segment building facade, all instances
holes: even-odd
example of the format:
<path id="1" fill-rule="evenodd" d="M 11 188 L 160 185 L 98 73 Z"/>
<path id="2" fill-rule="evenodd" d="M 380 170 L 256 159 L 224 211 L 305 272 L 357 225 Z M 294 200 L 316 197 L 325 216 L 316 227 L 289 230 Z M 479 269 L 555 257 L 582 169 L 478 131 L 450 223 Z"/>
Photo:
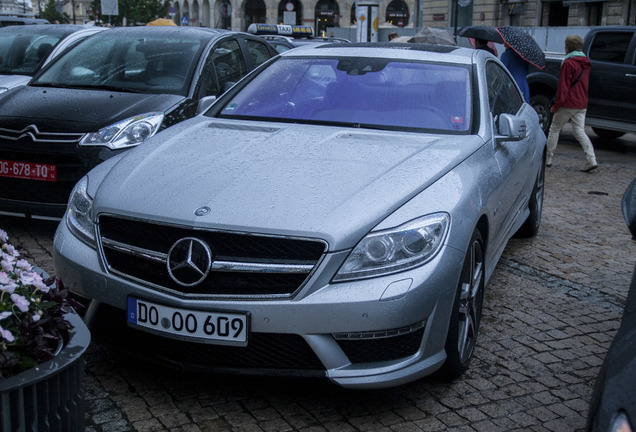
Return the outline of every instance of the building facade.
<path id="1" fill-rule="evenodd" d="M 427 26 L 449 28 L 470 25 L 480 25 L 555 26 L 636 25 L 635 0 L 613 0 L 605 1 L 573 0 L 384 0 L 370 0 L 379 4 L 379 26 L 412 27 Z M 346 0 L 177 0 L 173 4 L 175 21 L 179 24 L 245 30 L 252 23 L 311 25 L 318 34 L 330 27 L 355 27 L 355 1 Z"/>
<path id="2" fill-rule="evenodd" d="M 378 4 L 379 16 L 378 27 L 419 28 L 423 26 L 446 28 L 460 27 L 468 25 L 508 25 L 544 27 L 616 25 L 636 25 L 636 0 L 429 0 L 357 0 Z M 178 24 L 185 25 L 224 28 L 246 31 L 250 23 L 286 24 L 311 26 L 317 35 L 331 27 L 355 27 L 355 0 L 175 0 L 172 4 L 172 16 Z M 91 13 L 91 0 L 58 0 L 59 10 L 67 15 L 71 23 L 81 24 L 87 23 Z M 0 0 L 0 13 L 7 15 L 31 13 L 37 14 L 46 8 L 46 0 L 34 2 L 31 10 L 31 0 Z"/>

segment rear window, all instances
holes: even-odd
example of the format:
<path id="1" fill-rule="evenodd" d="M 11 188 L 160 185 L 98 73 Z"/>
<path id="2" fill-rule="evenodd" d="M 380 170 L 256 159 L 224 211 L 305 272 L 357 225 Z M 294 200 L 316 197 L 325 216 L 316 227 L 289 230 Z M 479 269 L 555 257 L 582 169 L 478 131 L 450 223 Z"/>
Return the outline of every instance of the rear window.
<path id="1" fill-rule="evenodd" d="M 466 132 L 470 130 L 472 95 L 469 70 L 461 66 L 434 63 L 410 62 L 371 58 L 281 58 L 261 73 L 222 108 L 219 116 L 229 118 L 279 120 L 296 122 L 338 124 L 385 129 L 429 129 L 451 132 Z"/>

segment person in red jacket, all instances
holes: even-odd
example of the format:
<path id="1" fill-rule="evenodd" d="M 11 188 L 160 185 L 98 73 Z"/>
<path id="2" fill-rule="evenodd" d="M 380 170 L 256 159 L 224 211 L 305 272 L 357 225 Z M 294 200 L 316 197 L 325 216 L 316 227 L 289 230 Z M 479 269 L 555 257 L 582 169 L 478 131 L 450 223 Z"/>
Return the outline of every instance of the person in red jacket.
<path id="1" fill-rule="evenodd" d="M 592 64 L 582 51 L 583 43 L 583 38 L 577 35 L 568 35 L 565 40 L 565 47 L 566 55 L 560 70 L 556 98 L 550 110 L 554 113 L 548 137 L 547 148 L 546 166 L 552 166 L 552 158 L 557 145 L 559 136 L 563 127 L 568 121 L 572 122 L 574 136 L 580 144 L 586 155 L 586 163 L 580 170 L 584 172 L 590 172 L 598 168 L 593 146 L 584 129 L 588 97 L 589 77 Z"/>

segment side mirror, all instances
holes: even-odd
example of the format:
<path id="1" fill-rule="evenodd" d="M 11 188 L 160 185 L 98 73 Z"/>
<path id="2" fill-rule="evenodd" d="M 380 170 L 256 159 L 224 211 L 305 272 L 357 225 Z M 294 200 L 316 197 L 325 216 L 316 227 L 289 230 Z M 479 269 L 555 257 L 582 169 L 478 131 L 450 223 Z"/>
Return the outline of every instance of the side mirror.
<path id="1" fill-rule="evenodd" d="M 216 101 L 217 97 L 213 95 L 209 96 L 205 96 L 199 100 L 196 112 L 197 115 L 205 111 Z"/>
<path id="2" fill-rule="evenodd" d="M 498 116 L 497 125 L 498 133 L 496 137 L 498 140 L 517 141 L 524 139 L 527 133 L 527 125 L 525 120 L 520 117 L 505 113 Z"/>
<path id="3" fill-rule="evenodd" d="M 623 196 L 622 203 L 622 210 L 623 216 L 632 236 L 632 240 L 636 240 L 636 179 L 635 177 L 627 188 Z"/>

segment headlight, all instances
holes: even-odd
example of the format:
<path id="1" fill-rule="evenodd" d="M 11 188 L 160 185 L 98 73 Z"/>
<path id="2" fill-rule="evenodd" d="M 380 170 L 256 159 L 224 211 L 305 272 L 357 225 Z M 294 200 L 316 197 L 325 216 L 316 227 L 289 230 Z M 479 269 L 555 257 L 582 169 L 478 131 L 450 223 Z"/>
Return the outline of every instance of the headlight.
<path id="1" fill-rule="evenodd" d="M 158 130 L 165 115 L 160 112 L 153 112 L 132 117 L 101 129 L 97 132 L 86 134 L 79 143 L 80 146 L 105 146 L 112 149 L 121 149 L 137 145 L 154 135 Z"/>
<path id="2" fill-rule="evenodd" d="M 378 276 L 405 270 L 418 266 L 433 258 L 440 248 L 447 231 L 450 219 L 449 215 L 445 213 L 438 213 L 419 218 L 392 229 L 370 233 L 356 246 L 334 278 L 334 282 L 344 281 Z"/>
<path id="3" fill-rule="evenodd" d="M 93 200 L 86 191 L 88 182 L 87 177 L 83 177 L 75 186 L 71 193 L 67 208 L 66 219 L 70 230 L 80 239 L 92 245 L 95 243 L 95 228 L 91 218 Z"/>

